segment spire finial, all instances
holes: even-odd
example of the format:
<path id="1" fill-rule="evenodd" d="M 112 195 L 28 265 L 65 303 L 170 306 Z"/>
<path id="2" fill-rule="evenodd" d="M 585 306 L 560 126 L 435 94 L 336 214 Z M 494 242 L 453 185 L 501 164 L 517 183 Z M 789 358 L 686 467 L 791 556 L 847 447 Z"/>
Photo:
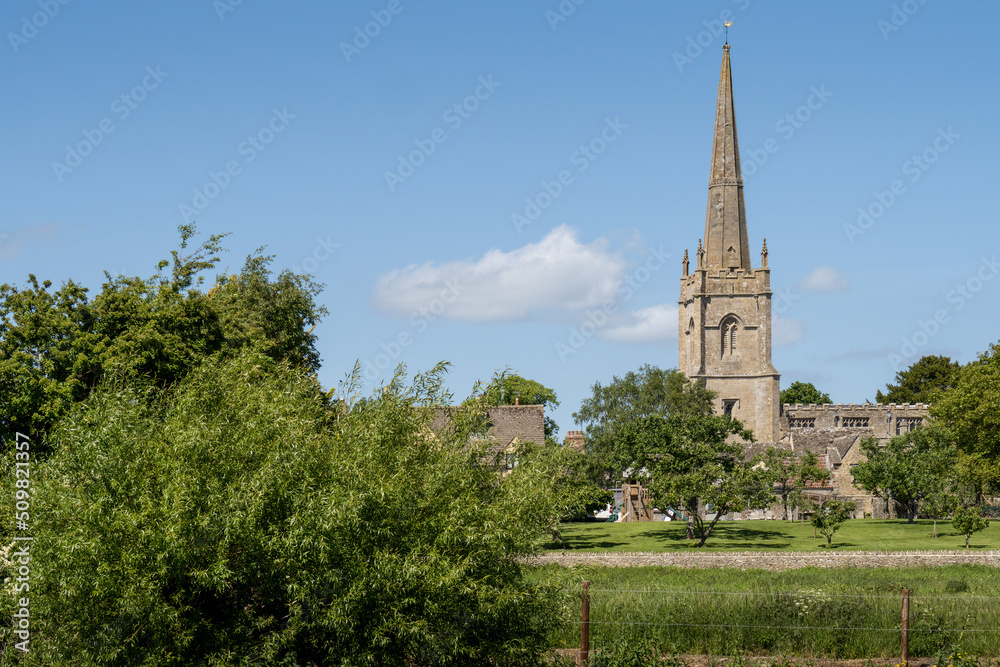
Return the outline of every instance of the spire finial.
<path id="1" fill-rule="evenodd" d="M 685 249 L 682 263 L 683 269 L 683 276 L 689 276 L 689 260 L 688 251 L 689 250 Z"/>
<path id="2" fill-rule="evenodd" d="M 761 253 L 762 267 L 764 269 L 768 268 L 768 251 L 765 237 L 763 240 L 763 245 Z"/>
<path id="3" fill-rule="evenodd" d="M 725 25 L 726 34 L 725 39 L 725 45 L 728 46 L 728 28 L 732 26 L 733 25 L 733 21 L 726 21 L 724 25 Z"/>

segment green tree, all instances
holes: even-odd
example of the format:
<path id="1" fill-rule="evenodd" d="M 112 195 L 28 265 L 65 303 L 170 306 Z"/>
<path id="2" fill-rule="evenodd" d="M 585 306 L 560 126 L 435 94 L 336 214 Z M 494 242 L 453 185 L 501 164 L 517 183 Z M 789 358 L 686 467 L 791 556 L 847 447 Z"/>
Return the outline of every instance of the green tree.
<path id="1" fill-rule="evenodd" d="M 783 519 L 789 519 L 789 504 L 797 505 L 805 486 L 810 482 L 827 480 L 830 472 L 819 465 L 818 457 L 811 451 L 797 457 L 788 450 L 770 446 L 756 459 L 755 463 L 761 465 L 774 485 L 783 510 Z"/>
<path id="2" fill-rule="evenodd" d="M 40 282 L 30 274 L 27 287 L 0 285 L 0 438 L 11 439 L 16 431 L 27 434 L 45 451 L 48 431 L 73 403 L 85 399 L 107 372 L 146 380 L 163 389 L 177 382 L 209 356 L 249 348 L 314 372 L 320 364 L 312 329 L 327 311 L 313 302 L 322 286 L 286 271 L 273 280 L 267 266 L 273 258 L 251 254 L 239 275 L 223 276 L 210 292 L 201 292 L 205 272 L 218 264 L 223 236 L 213 235 L 195 249 L 188 248 L 197 231 L 191 225 L 182 226 L 180 248 L 171 252 L 172 259 L 159 261 L 156 275 L 146 278 L 107 275 L 101 291 L 90 301 L 86 289 L 70 281 L 53 292 L 50 281 Z"/>
<path id="3" fill-rule="evenodd" d="M 885 394 L 878 390 L 876 394 L 876 402 L 881 404 L 926 403 L 934 403 L 941 394 L 955 387 L 961 370 L 961 365 L 945 356 L 926 355 L 915 362 L 908 368 L 895 374 L 895 384 L 887 384 Z"/>
<path id="4" fill-rule="evenodd" d="M 982 531 L 989 527 L 989 520 L 981 516 L 979 509 L 975 508 L 960 507 L 955 511 L 952 523 L 955 529 L 965 536 L 965 547 L 969 549 L 969 541 L 972 534 Z"/>
<path id="5" fill-rule="evenodd" d="M 744 459 L 742 445 L 729 440 L 734 437 L 752 441 L 752 434 L 737 421 L 723 416 L 695 415 L 665 417 L 653 415 L 634 419 L 620 425 L 617 431 L 618 460 L 626 461 L 635 470 L 646 469 L 654 500 L 662 507 L 668 506 L 682 509 L 689 517 L 689 534 L 696 538 L 699 547 L 704 545 L 718 521 L 727 513 L 766 508 L 774 500 L 771 483 L 766 471 L 756 468 Z"/>
<path id="6" fill-rule="evenodd" d="M 782 404 L 828 404 L 832 402 L 829 395 L 821 392 L 811 383 L 797 381 L 792 383 L 789 387 L 781 391 L 779 399 Z"/>
<path id="7" fill-rule="evenodd" d="M 932 424 L 893 438 L 882 448 L 875 438 L 868 438 L 861 442 L 861 449 L 868 460 L 853 467 L 852 472 L 855 479 L 855 485 L 868 491 L 879 497 L 895 502 L 901 511 L 906 514 L 909 523 L 913 523 L 920 510 L 920 504 L 924 499 L 940 493 L 953 484 L 957 454 L 952 434 L 945 428 Z"/>
<path id="8" fill-rule="evenodd" d="M 817 530 L 827 538 L 827 548 L 832 547 L 832 537 L 846 520 L 850 518 L 856 507 L 855 503 L 834 499 L 829 499 L 821 503 L 816 509 L 812 524 Z"/>
<path id="9" fill-rule="evenodd" d="M 116 377 L 70 410 L 53 432 L 57 453 L 33 469 L 32 646 L 24 665 L 182 665 L 310 664 L 505 665 L 531 663 L 547 646 L 547 632 L 561 608 L 552 588 L 524 580 L 524 558 L 533 552 L 558 506 L 545 466 L 525 464 L 501 479 L 494 468 L 477 464 L 484 453 L 471 446 L 467 430 L 481 404 L 462 408 L 453 428 L 432 436 L 430 414 L 449 399 L 442 389 L 442 366 L 406 385 L 399 375 L 381 392 L 344 410 L 332 409 L 313 375 L 249 349 L 227 358 L 217 354 L 165 392 Z M 2 612 L 12 611 L 9 593 Z"/>
<path id="10" fill-rule="evenodd" d="M 962 369 L 954 388 L 942 393 L 931 407 L 931 414 L 950 428 L 960 449 L 968 457 L 967 468 L 978 484 L 977 493 L 981 498 L 1000 489 L 1000 343 L 990 344 L 990 349 Z"/>
<path id="11" fill-rule="evenodd" d="M 665 370 L 646 364 L 637 371 L 630 371 L 622 377 L 614 376 L 609 384 L 605 386 L 598 382 L 592 386 L 593 395 L 582 402 L 580 410 L 573 414 L 574 420 L 585 427 L 589 451 L 595 458 L 597 466 L 603 470 L 608 481 L 621 482 L 620 473 L 632 463 L 627 456 L 622 456 L 618 441 L 620 427 L 635 420 L 655 415 L 660 417 L 707 415 L 712 414 L 714 394 L 698 383 L 690 381 L 677 369 Z"/>
<path id="12" fill-rule="evenodd" d="M 559 527 L 562 521 L 580 517 L 598 506 L 602 507 L 613 500 L 613 493 L 594 482 L 591 457 L 548 439 L 545 443 L 523 443 L 516 452 L 518 467 L 529 465 L 542 470 L 551 483 L 550 491 L 556 500 L 549 524 L 552 542 L 561 546 L 563 540 Z"/>
<path id="13" fill-rule="evenodd" d="M 66 412 L 68 406 L 87 397 L 101 372 L 100 358 L 103 348 L 93 330 L 94 316 L 84 288 L 71 281 L 51 292 L 52 281 L 39 282 L 35 275 L 29 275 L 27 286 L 21 289 L 7 284 L 0 285 L 0 440 L 11 442 L 19 431 L 38 443 L 41 435 Z"/>
<path id="14" fill-rule="evenodd" d="M 959 494 L 959 490 L 956 486 L 945 484 L 921 500 L 920 512 L 933 520 L 932 535 L 935 538 L 939 537 L 937 530 L 937 521 L 952 515 L 956 509 L 961 506 L 961 498 Z"/>
<path id="15" fill-rule="evenodd" d="M 535 381 L 524 378 L 518 375 L 503 374 L 496 377 L 491 384 L 486 387 L 485 394 L 487 403 L 491 405 L 514 405 L 516 401 L 524 405 L 542 405 L 548 408 L 555 408 L 559 406 L 556 394 L 553 390 Z M 558 425 L 547 414 L 545 418 L 545 439 L 554 441 L 559 429 Z"/>

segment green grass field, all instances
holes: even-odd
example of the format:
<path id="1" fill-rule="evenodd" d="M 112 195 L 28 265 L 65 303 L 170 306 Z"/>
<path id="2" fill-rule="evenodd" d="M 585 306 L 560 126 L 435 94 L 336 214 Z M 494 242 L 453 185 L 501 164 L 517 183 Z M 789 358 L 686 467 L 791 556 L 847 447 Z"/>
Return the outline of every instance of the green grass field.
<path id="1" fill-rule="evenodd" d="M 565 541 L 564 550 L 579 551 L 659 552 L 689 550 L 690 540 L 685 539 L 685 524 L 678 522 L 600 523 L 581 522 L 562 524 L 560 529 Z M 836 550 L 885 551 L 948 550 L 964 549 L 964 536 L 957 533 L 948 522 L 937 522 L 937 539 L 932 536 L 932 520 L 919 520 L 912 525 L 900 520 L 855 519 L 846 521 L 834 537 L 833 545 Z M 809 524 L 772 520 L 719 522 L 702 551 L 816 551 L 827 541 L 822 536 L 814 539 L 814 528 Z M 1000 522 L 994 520 L 985 531 L 973 535 L 970 541 L 970 550 L 1000 550 Z"/>
<path id="2" fill-rule="evenodd" d="M 901 589 L 911 589 L 910 656 L 928 658 L 949 649 L 993 658 L 1000 655 L 1000 575 L 990 566 L 955 565 L 938 567 L 894 568 L 801 569 L 779 572 L 663 567 L 636 567 L 632 568 L 544 566 L 530 569 L 529 578 L 559 586 L 567 597 L 567 621 L 557 630 L 557 646 L 579 646 L 580 586 L 583 580 L 591 581 L 591 646 L 608 647 L 621 640 L 635 646 L 650 646 L 665 654 L 818 656 L 834 658 L 890 658 L 899 656 Z"/>

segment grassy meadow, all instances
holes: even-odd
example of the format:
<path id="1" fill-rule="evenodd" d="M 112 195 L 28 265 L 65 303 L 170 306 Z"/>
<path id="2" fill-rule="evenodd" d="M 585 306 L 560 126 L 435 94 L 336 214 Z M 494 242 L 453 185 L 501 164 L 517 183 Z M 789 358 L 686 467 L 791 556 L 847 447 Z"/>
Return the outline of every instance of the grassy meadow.
<path id="1" fill-rule="evenodd" d="M 582 580 L 591 580 L 591 645 L 595 648 L 611 646 L 620 640 L 636 646 L 652 646 L 663 654 L 742 655 L 774 655 L 837 658 L 899 658 L 901 589 L 911 589 L 910 656 L 928 658 L 951 651 L 991 657 L 1000 656 L 1000 571 L 992 567 L 966 565 L 896 569 L 849 568 L 837 570 L 810 568 L 774 573 L 760 570 L 690 569 L 671 567 L 601 568 L 547 566 L 532 568 L 531 577 L 556 583 L 566 594 L 570 621 L 560 628 L 556 644 L 568 647 L 579 646 L 580 590 Z"/>
<path id="2" fill-rule="evenodd" d="M 587 552 L 657 552 L 689 550 L 690 540 L 685 539 L 685 524 L 681 522 L 647 522 L 625 523 L 574 522 L 562 524 L 560 530 L 565 541 L 563 550 Z M 937 521 L 937 538 L 933 537 L 933 521 L 921 519 L 911 525 L 902 520 L 854 519 L 844 523 L 833 539 L 833 547 L 838 550 L 869 551 L 964 550 L 965 538 L 946 521 Z M 749 521 L 725 521 L 717 524 L 702 551 L 814 551 L 827 542 L 823 536 L 815 537 L 811 524 L 772 520 Z M 970 541 L 970 550 L 1000 550 L 1000 522 L 994 520 L 985 531 L 973 535 Z"/>

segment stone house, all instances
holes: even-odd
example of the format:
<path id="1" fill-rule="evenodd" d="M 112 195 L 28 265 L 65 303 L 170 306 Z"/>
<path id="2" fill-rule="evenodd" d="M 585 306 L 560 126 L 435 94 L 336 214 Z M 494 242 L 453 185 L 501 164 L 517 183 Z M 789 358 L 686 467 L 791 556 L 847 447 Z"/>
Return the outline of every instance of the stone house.
<path id="1" fill-rule="evenodd" d="M 533 442 L 541 444 L 545 442 L 544 417 L 544 405 L 501 405 L 490 407 L 487 411 L 487 418 L 480 432 L 473 437 L 487 442 L 486 459 L 505 469 L 512 469 L 516 464 L 516 450 L 520 443 Z M 446 408 L 437 411 L 431 423 L 431 430 L 437 434 L 450 427 L 449 413 L 458 408 Z"/>

